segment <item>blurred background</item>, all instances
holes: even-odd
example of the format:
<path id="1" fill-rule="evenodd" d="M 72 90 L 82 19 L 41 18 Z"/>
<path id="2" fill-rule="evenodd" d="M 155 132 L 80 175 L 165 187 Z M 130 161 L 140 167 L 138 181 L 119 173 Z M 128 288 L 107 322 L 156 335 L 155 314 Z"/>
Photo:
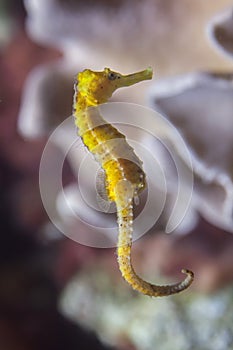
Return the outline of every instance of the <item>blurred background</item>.
<path id="1" fill-rule="evenodd" d="M 232 1 L 160 0 L 133 1 L 29 0 L 0 0 L 0 197 L 0 349 L 8 350 L 61 349 L 170 349 L 216 349 L 220 350 L 233 349 L 233 224 L 232 200 L 233 196 L 233 139 L 232 135 L 233 97 L 232 81 L 233 65 L 233 30 Z M 187 266 L 194 271 L 196 278 L 191 289 L 179 295 L 161 299 L 152 299 L 134 293 L 121 278 L 114 249 L 94 248 L 79 244 L 67 238 L 50 222 L 41 200 L 39 188 L 39 167 L 42 154 L 50 133 L 72 113 L 73 76 L 79 71 L 86 68 L 101 70 L 106 66 L 126 74 L 149 66 L 153 66 L 155 73 L 154 81 L 119 93 L 114 100 L 140 103 L 159 109 L 181 132 L 193 157 L 194 167 L 194 191 L 191 214 L 186 217 L 184 227 L 171 235 L 166 235 L 163 230 L 168 216 L 167 211 L 150 232 L 134 244 L 133 259 L 137 271 L 152 281 L 167 283 L 181 279 L 180 269 Z M 63 170 L 63 185 L 67 186 L 75 182 L 72 162 L 66 161 Z M 182 94 L 176 89 L 194 72 L 200 74 L 183 87 Z M 83 235 L 88 234 L 88 227 L 81 223 L 76 229 Z M 55 145 L 51 157 L 58 157 L 61 150 Z M 193 90 L 187 99 L 185 92 L 190 86 Z M 181 110 L 183 120 L 176 119 Z M 200 109 L 193 108 L 200 102 Z M 169 198 L 174 202 L 172 192 Z"/>

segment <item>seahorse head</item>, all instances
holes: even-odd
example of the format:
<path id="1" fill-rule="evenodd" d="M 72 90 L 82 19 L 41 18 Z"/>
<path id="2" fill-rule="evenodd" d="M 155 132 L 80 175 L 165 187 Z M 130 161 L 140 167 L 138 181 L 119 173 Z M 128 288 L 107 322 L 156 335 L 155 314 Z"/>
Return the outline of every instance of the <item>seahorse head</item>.
<path id="1" fill-rule="evenodd" d="M 149 67 L 145 70 L 132 74 L 127 75 L 123 75 L 119 73 L 106 68 L 102 71 L 94 71 L 87 69 L 77 75 L 78 89 L 79 93 L 83 95 L 92 105 L 97 105 L 106 102 L 112 95 L 115 90 L 121 87 L 129 86 L 144 80 L 148 80 L 152 78 L 152 69 L 153 68 Z"/>

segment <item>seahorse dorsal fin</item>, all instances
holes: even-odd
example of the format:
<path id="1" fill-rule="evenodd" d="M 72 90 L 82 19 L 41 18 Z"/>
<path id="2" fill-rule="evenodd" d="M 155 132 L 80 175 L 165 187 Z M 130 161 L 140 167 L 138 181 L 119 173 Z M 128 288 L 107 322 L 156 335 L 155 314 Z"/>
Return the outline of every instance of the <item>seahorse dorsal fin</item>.
<path id="1" fill-rule="evenodd" d="M 98 203 L 100 210 L 106 213 L 115 213 L 116 211 L 116 204 L 113 202 L 109 200 L 107 192 L 106 180 L 106 176 L 105 171 L 101 168 L 100 168 L 97 173 L 96 180 L 96 199 Z"/>

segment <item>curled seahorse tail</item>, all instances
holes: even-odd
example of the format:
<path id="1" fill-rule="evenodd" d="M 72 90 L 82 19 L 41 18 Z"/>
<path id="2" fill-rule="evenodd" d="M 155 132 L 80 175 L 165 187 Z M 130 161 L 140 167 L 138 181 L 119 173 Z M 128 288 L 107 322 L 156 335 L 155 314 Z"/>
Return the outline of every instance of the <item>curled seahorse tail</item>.
<path id="1" fill-rule="evenodd" d="M 186 269 L 182 269 L 181 272 L 186 274 L 187 275 L 185 279 L 182 281 L 174 284 L 162 286 L 159 286 L 151 284 L 151 286 L 155 292 L 157 294 L 151 296 L 166 296 L 174 294 L 176 294 L 183 291 L 189 287 L 192 283 L 194 279 L 194 273 L 191 271 Z"/>
<path id="2" fill-rule="evenodd" d="M 121 188 L 119 194 L 116 194 L 117 201 L 116 199 L 119 231 L 117 252 L 119 268 L 125 280 L 137 291 L 149 296 L 166 296 L 178 293 L 188 288 L 191 284 L 194 278 L 194 275 L 192 271 L 184 269 L 181 271 L 187 275 L 183 281 L 175 284 L 162 286 L 151 284 L 138 276 L 133 267 L 131 261 L 132 234 L 133 230 L 133 200 L 130 196 L 129 184 L 125 182 Z M 126 195 L 124 201 L 123 194 Z"/>

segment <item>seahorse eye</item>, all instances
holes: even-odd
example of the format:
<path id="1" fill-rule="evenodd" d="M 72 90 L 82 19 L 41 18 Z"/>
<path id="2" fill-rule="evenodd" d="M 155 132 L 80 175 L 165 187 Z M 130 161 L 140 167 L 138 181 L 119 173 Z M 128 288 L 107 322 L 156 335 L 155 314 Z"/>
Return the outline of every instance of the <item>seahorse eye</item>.
<path id="1" fill-rule="evenodd" d="M 110 72 L 108 75 L 108 79 L 111 80 L 115 80 L 117 78 L 117 74 L 113 72 Z"/>

